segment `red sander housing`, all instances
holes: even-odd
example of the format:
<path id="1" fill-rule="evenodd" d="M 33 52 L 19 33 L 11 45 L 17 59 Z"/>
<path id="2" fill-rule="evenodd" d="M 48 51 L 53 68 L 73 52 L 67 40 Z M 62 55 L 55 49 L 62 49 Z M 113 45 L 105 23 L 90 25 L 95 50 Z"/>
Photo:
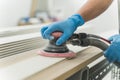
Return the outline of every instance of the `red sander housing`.
<path id="1" fill-rule="evenodd" d="M 56 46 L 56 42 L 58 39 L 62 34 L 61 32 L 55 32 L 51 34 L 53 35 L 51 36 L 54 36 L 54 39 L 49 41 L 49 43 L 45 49 L 38 51 L 38 54 L 44 56 L 48 57 L 52 57 L 61 58 L 59 57 L 64 58 L 72 58 L 76 57 L 76 53 L 74 53 L 74 52 L 69 50 L 66 45 L 66 43 L 62 43 L 64 44 L 58 46 L 57 44 Z"/>

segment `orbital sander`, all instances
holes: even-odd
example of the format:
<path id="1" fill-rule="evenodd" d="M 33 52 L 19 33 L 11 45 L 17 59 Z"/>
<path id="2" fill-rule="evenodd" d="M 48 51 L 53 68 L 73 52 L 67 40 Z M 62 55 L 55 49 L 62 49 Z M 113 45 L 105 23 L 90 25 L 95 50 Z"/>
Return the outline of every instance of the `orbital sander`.
<path id="1" fill-rule="evenodd" d="M 62 32 L 58 32 L 60 31 L 56 32 L 53 32 L 52 35 L 54 38 L 55 39 L 49 40 L 49 43 L 47 47 L 43 50 L 38 51 L 38 55 L 39 54 L 43 56 L 50 57 L 61 57 L 70 59 L 76 57 L 76 53 L 75 53 L 67 48 L 66 43 L 70 43 L 70 44 L 84 47 L 89 46 L 95 46 L 103 50 L 106 50 L 108 48 L 108 44 L 110 44 L 110 41 L 106 39 L 96 35 L 83 33 L 73 34 L 66 42 L 61 45 L 57 46 L 59 45 L 56 45 L 56 42 L 58 39 L 62 34 Z"/>
<path id="2" fill-rule="evenodd" d="M 54 38 L 55 39 L 50 40 L 48 46 L 43 50 L 38 51 L 38 55 L 39 54 L 43 56 L 50 57 L 55 57 L 68 58 L 72 58 L 76 57 L 76 53 L 72 52 L 74 51 L 69 50 L 67 46 L 66 47 L 66 42 L 61 45 L 56 45 L 56 42 L 58 39 L 62 34 L 61 32 L 53 32 L 52 35 Z"/>
<path id="3" fill-rule="evenodd" d="M 75 52 L 69 50 L 66 45 L 67 43 L 71 44 L 75 46 L 87 47 L 88 46 L 94 46 L 101 49 L 101 50 L 105 51 L 109 46 L 111 42 L 108 40 L 100 36 L 92 34 L 80 33 L 75 34 L 75 33 L 64 43 L 63 44 L 58 46 L 57 44 L 56 46 L 56 42 L 58 39 L 62 34 L 61 32 L 54 32 L 53 31 L 52 36 L 54 36 L 54 39 L 49 41 L 49 43 L 47 47 L 43 50 L 38 51 L 38 55 L 39 54 L 43 56 L 50 57 L 61 57 L 69 59 L 71 59 L 75 57 L 76 57 L 76 53 L 73 53 Z M 120 63 L 118 62 L 114 62 L 114 64 L 118 66 L 120 69 Z"/>

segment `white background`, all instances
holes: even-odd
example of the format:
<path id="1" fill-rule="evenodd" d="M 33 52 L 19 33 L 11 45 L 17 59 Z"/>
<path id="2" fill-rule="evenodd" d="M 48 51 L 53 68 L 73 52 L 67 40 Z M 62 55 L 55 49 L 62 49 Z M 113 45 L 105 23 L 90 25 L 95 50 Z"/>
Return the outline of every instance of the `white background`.
<path id="1" fill-rule="evenodd" d="M 23 17 L 29 16 L 31 5 L 31 1 L 33 0 L 0 0 L 0 27 L 15 27 L 13 26 L 17 25 L 19 19 Z"/>
<path id="2" fill-rule="evenodd" d="M 19 19 L 23 17 L 29 16 L 31 7 L 32 0 L 0 0 L 0 27 L 5 27 L 3 28 L 11 27 L 15 27 L 17 24 Z M 43 7 L 43 11 L 45 9 L 49 10 L 49 11 L 52 15 L 57 16 L 61 18 L 66 18 L 77 12 L 77 11 L 83 4 L 87 0 L 75 0 L 77 1 L 71 0 L 49 0 L 47 1 L 41 0 L 40 3 L 44 3 L 46 2 L 47 6 L 48 4 L 47 9 L 45 6 L 41 5 L 39 5 L 40 9 Z M 86 25 L 91 27 L 92 31 L 101 31 L 99 32 L 105 31 L 111 29 L 119 28 L 118 27 L 118 17 L 117 0 L 114 0 L 114 1 L 107 11 L 97 18 L 91 21 L 85 25 L 86 27 Z"/>

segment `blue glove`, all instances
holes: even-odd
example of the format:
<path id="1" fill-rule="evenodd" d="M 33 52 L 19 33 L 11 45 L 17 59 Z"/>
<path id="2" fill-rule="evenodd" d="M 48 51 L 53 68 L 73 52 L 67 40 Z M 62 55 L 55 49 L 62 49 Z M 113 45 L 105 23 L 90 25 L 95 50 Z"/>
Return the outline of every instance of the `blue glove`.
<path id="1" fill-rule="evenodd" d="M 107 58 L 109 62 L 120 62 L 120 35 L 115 35 L 109 38 L 111 39 L 109 39 L 112 43 L 111 44 L 108 48 L 104 53 L 105 57 Z"/>
<path id="2" fill-rule="evenodd" d="M 74 32 L 77 28 L 79 26 L 83 25 L 84 24 L 84 20 L 83 19 L 79 14 L 76 14 L 72 16 L 65 20 L 57 22 L 54 23 L 46 26 L 43 26 L 41 30 L 41 33 L 44 39 L 53 39 L 53 37 L 51 35 L 52 32 L 59 31 L 63 32 L 62 36 L 56 41 L 56 45 L 60 45 L 66 41 Z"/>

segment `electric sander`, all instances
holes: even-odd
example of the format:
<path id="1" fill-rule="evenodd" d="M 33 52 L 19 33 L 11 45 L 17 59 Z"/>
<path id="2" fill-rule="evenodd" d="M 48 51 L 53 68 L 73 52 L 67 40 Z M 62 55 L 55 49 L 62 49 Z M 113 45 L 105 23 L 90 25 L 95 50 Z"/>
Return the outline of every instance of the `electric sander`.
<path id="1" fill-rule="evenodd" d="M 43 50 L 38 51 L 38 55 L 39 54 L 43 56 L 50 57 L 60 57 L 64 58 L 71 59 L 76 57 L 76 53 L 73 53 L 75 52 L 69 50 L 66 45 L 66 43 L 69 43 L 75 46 L 80 46 L 85 47 L 90 46 L 94 46 L 98 48 L 99 48 L 104 51 L 108 48 L 110 43 L 111 43 L 110 41 L 100 36 L 98 36 L 93 34 L 79 33 L 75 34 L 75 33 L 64 43 L 63 44 L 58 46 L 58 45 L 55 44 L 58 39 L 62 34 L 61 32 L 54 32 L 53 31 L 52 36 L 54 36 L 54 39 L 50 40 L 48 46 Z M 114 64 L 118 66 L 120 69 L 120 63 L 118 62 L 114 62 Z"/>
<path id="2" fill-rule="evenodd" d="M 60 31 L 56 32 L 53 32 L 52 35 L 54 38 L 55 39 L 49 40 L 49 43 L 45 49 L 43 50 L 38 51 L 38 55 L 39 54 L 43 56 L 50 57 L 60 57 L 70 59 L 76 57 L 76 53 L 73 53 L 75 52 L 69 50 L 66 45 L 66 43 L 69 43 L 76 46 L 76 45 L 79 46 L 85 47 L 88 46 L 94 46 L 99 48 L 103 50 L 104 51 L 108 48 L 108 44 L 110 44 L 110 41 L 106 39 L 96 35 L 91 34 L 81 33 L 76 34 L 74 33 L 66 42 L 61 45 L 57 46 L 59 45 L 56 45 L 56 42 L 58 39 L 62 34 L 62 32 L 58 32 Z"/>
<path id="3" fill-rule="evenodd" d="M 53 32 L 52 35 L 54 38 L 55 39 L 50 40 L 48 46 L 43 50 L 38 51 L 38 55 L 39 54 L 43 56 L 50 57 L 58 57 L 70 59 L 76 57 L 76 53 L 72 52 L 74 51 L 69 50 L 67 46 L 66 47 L 66 43 L 64 43 L 61 45 L 56 45 L 56 42 L 58 39 L 62 34 L 61 32 Z"/>

